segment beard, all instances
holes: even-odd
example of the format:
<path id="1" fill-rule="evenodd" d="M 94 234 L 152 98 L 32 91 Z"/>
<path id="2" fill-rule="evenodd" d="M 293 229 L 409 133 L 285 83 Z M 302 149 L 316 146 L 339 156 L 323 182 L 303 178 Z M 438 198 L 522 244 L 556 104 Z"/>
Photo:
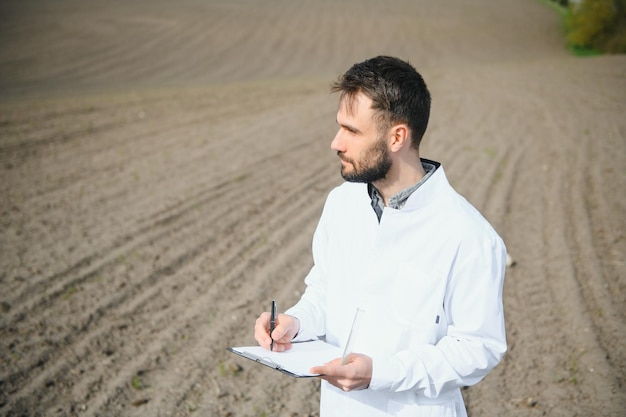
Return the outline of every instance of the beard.
<path id="1" fill-rule="evenodd" d="M 366 153 L 362 159 L 357 162 L 355 160 L 343 157 L 343 153 L 337 152 L 340 159 L 348 163 L 352 166 L 352 170 L 348 172 L 347 165 L 342 165 L 341 170 L 341 174 L 345 181 L 352 182 L 371 183 L 385 178 L 391 167 L 392 163 L 389 153 L 384 140 L 378 140 Z"/>

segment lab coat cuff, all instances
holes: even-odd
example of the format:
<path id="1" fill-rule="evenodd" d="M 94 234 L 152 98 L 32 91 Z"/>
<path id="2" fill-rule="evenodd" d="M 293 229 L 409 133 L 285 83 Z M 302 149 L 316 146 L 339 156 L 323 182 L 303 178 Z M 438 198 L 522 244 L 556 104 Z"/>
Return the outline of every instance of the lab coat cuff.
<path id="1" fill-rule="evenodd" d="M 312 320 L 307 313 L 297 307 L 293 307 L 285 311 L 285 314 L 295 317 L 299 320 L 300 326 L 299 330 L 295 337 L 291 340 L 294 342 L 299 342 L 313 340 L 318 339 L 317 335 L 309 330 L 314 328 Z"/>
<path id="2" fill-rule="evenodd" d="M 388 391 L 392 389 L 394 385 L 394 381 L 397 379 L 397 375 L 402 374 L 401 366 L 398 360 L 393 357 L 372 357 L 372 377 L 370 382 L 369 389 L 376 391 Z"/>

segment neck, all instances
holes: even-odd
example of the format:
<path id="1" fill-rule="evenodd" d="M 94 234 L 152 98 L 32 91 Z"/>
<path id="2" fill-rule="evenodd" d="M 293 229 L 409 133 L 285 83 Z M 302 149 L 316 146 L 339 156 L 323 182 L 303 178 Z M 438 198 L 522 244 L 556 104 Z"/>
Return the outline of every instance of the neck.
<path id="1" fill-rule="evenodd" d="M 373 183 L 373 185 L 378 191 L 383 199 L 385 206 L 387 206 L 389 199 L 399 192 L 413 185 L 422 179 L 426 175 L 418 155 L 416 159 L 411 158 L 411 161 L 395 161 L 385 178 Z"/>

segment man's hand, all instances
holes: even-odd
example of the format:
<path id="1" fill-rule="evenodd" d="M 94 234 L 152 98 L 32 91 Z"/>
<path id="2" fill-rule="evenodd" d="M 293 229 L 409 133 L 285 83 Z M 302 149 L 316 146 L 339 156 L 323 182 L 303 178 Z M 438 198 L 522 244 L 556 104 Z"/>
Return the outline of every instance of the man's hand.
<path id="1" fill-rule="evenodd" d="M 270 312 L 263 312 L 257 319 L 255 325 L 255 338 L 259 345 L 269 350 L 272 338 L 274 341 L 273 351 L 281 352 L 291 348 L 291 341 L 298 333 L 300 326 L 299 320 L 292 316 L 284 314 L 278 314 L 275 327 L 272 335 L 269 334 L 270 324 Z"/>
<path id="2" fill-rule="evenodd" d="M 310 372 L 316 374 L 321 374 L 320 378 L 325 380 L 344 391 L 348 391 L 368 388 L 371 381 L 372 373 L 372 359 L 366 355 L 358 354 L 350 354 L 343 366 L 341 357 L 323 365 L 311 368 Z"/>

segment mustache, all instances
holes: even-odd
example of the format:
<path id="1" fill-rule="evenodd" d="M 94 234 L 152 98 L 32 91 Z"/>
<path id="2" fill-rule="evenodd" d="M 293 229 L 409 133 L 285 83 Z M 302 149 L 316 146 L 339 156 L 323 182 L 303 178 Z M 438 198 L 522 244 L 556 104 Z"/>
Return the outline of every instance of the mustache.
<path id="1" fill-rule="evenodd" d="M 347 162 L 352 164 L 355 162 L 350 158 L 348 158 L 344 156 L 344 152 L 340 151 L 337 151 L 337 155 L 342 161 Z"/>

